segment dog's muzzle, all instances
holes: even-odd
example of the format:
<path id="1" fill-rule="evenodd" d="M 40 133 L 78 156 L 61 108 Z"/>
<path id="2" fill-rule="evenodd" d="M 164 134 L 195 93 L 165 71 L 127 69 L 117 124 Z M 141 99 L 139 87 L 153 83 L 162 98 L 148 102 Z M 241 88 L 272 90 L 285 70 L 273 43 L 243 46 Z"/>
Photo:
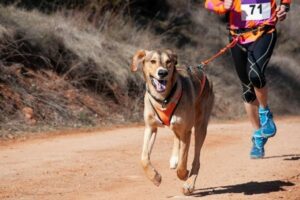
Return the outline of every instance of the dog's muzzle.
<path id="1" fill-rule="evenodd" d="M 156 91 L 160 93 L 164 92 L 166 89 L 167 84 L 167 80 L 159 79 L 154 78 L 156 77 L 150 76 L 151 82 Z"/>

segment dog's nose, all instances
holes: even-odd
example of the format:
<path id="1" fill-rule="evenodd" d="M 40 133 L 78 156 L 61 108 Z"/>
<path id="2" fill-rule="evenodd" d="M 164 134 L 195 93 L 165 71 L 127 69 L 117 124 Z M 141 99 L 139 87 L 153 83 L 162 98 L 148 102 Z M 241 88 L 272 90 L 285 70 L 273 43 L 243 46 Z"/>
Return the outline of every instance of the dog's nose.
<path id="1" fill-rule="evenodd" d="M 164 69 L 160 69 L 158 72 L 158 76 L 161 78 L 163 78 L 167 76 L 168 75 L 168 71 Z"/>

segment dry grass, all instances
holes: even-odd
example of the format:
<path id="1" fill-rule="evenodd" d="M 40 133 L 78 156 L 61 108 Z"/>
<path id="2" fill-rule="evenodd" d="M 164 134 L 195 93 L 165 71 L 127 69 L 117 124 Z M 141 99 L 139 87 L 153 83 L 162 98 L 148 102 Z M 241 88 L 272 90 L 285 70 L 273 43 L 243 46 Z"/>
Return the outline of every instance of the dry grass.
<path id="1" fill-rule="evenodd" d="M 138 30 L 129 24 L 124 24 L 124 21 L 115 21 L 115 26 L 99 30 L 90 25 L 82 18 L 64 17 L 61 12 L 51 16 L 41 14 L 36 11 L 22 11 L 13 7 L 4 8 L 0 7 L 1 33 L 0 49 L 2 62 L 0 83 L 2 87 L 0 91 L 2 103 L 1 110 L 1 130 L 15 131 L 29 128 L 14 125 L 19 122 L 25 120 L 21 110 L 25 107 L 30 107 L 34 109 L 35 117 L 38 123 L 54 126 L 73 126 L 94 125 L 104 123 L 125 123 L 125 115 L 129 121 L 140 120 L 141 102 L 142 97 L 131 100 L 132 97 L 142 93 L 143 87 L 141 83 L 141 76 L 132 75 L 129 70 L 130 59 L 136 49 L 139 38 L 134 39 L 135 34 L 140 35 Z M 125 26 L 119 34 L 109 34 L 116 32 L 118 26 Z M 64 94 L 69 92 L 76 93 L 71 98 Z M 32 97 L 29 101 L 25 100 L 28 96 Z M 147 34 L 150 43 L 151 34 Z M 129 34 L 125 31 L 131 31 L 133 35 Z M 70 98 L 75 100 L 70 104 Z M 5 107 L 10 104 L 13 108 Z M 133 111 L 128 114 L 128 109 Z M 47 74 L 55 78 L 50 78 Z"/>

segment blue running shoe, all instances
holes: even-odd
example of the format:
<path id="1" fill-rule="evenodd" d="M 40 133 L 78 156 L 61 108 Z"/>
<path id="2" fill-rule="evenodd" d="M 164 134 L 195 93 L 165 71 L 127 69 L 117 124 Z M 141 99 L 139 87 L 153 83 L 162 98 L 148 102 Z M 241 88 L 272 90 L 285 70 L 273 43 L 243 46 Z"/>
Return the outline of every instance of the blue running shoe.
<path id="1" fill-rule="evenodd" d="M 263 158 L 265 154 L 264 146 L 266 143 L 268 139 L 263 137 L 261 131 L 261 129 L 259 129 L 255 131 L 253 135 L 252 140 L 253 145 L 250 153 L 250 157 L 253 159 L 256 159 Z"/>
<path id="2" fill-rule="evenodd" d="M 273 137 L 276 133 L 276 126 L 273 120 L 273 116 L 269 108 L 268 107 L 264 108 L 263 109 L 260 105 L 259 110 L 259 116 L 260 120 L 261 130 L 262 137 L 268 138 Z"/>

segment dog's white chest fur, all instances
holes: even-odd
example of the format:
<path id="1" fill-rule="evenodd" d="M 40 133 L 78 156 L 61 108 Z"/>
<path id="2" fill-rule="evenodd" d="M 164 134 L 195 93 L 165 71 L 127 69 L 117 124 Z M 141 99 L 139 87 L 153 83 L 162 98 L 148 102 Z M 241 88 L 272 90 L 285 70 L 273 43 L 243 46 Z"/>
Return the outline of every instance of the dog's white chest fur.
<path id="1" fill-rule="evenodd" d="M 174 114 L 171 119 L 170 124 L 172 126 L 178 125 L 183 123 L 183 118 L 179 116 L 178 116 L 175 114 Z"/>
<path id="2" fill-rule="evenodd" d="M 180 117 L 178 117 L 175 115 L 173 115 L 170 122 L 171 125 L 175 125 L 177 121 L 178 121 Z"/>
<path id="3" fill-rule="evenodd" d="M 175 115 L 175 113 L 171 118 L 170 123 L 170 127 L 173 127 L 179 125 L 183 123 L 183 118 Z M 162 121 L 156 116 L 155 115 L 155 120 L 158 126 L 163 127 L 164 125 Z"/>

